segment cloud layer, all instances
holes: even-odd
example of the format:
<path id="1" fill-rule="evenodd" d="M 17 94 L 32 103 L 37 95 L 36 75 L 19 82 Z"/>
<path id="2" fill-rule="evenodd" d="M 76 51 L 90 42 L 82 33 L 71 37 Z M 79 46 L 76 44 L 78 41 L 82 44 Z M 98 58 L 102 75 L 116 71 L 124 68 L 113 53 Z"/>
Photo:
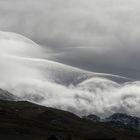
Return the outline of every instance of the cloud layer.
<path id="1" fill-rule="evenodd" d="M 8 33 L 0 32 L 0 49 L 2 53 L 0 53 L 0 88 L 7 90 L 15 95 L 19 97 L 23 100 L 27 100 L 43 105 L 57 108 L 70 111 L 79 115 L 96 114 L 104 117 L 116 112 L 120 112 L 127 113 L 133 115 L 140 116 L 139 108 L 140 100 L 140 81 L 131 82 L 131 81 L 120 83 L 116 82 L 116 79 L 122 79 L 124 78 L 111 75 L 101 74 L 90 72 L 68 66 L 44 59 L 42 48 L 24 37 L 12 33 Z"/>
<path id="2" fill-rule="evenodd" d="M 139 15 L 140 13 L 139 6 L 140 2 L 137 0 L 85 0 L 70 0 L 39 0 L 41 1 L 33 0 L 4 0 L 6 1 L 0 0 L 0 16 L 1 20 L 0 25 L 0 30 L 12 31 L 17 32 L 26 36 L 32 39 L 38 43 L 46 47 L 46 56 L 50 59 L 70 65 L 89 70 L 94 71 L 100 72 L 104 72 L 126 76 L 139 80 L 140 78 L 139 74 L 140 68 L 139 63 L 140 55 L 139 57 L 140 49 L 139 45 L 140 43 L 140 31 L 139 27 L 140 21 Z"/>

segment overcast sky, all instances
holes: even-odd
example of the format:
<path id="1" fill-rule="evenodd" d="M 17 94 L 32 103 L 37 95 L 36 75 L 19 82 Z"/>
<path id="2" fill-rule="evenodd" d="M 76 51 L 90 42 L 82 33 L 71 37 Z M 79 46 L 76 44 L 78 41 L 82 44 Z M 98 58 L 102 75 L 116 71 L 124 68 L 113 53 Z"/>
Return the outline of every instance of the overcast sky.
<path id="1" fill-rule="evenodd" d="M 37 43 L 43 46 L 47 49 L 46 57 L 53 60 L 70 65 L 93 71 L 98 72 L 103 72 L 125 76 L 140 80 L 140 73 L 139 75 L 140 67 L 140 26 L 140 0 L 23 0 L 0 0 L 0 30 L 9 31 L 19 33 L 28 37 Z"/>

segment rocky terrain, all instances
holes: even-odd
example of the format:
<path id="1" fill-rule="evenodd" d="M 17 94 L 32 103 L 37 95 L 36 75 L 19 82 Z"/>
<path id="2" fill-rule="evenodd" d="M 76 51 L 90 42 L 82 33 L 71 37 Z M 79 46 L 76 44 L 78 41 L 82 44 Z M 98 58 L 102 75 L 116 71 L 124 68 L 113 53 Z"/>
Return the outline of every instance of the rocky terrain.
<path id="1" fill-rule="evenodd" d="M 12 94 L 7 91 L 0 89 L 0 100 L 12 100 L 13 101 L 20 100 L 20 98 Z"/>
<path id="2" fill-rule="evenodd" d="M 102 119 L 99 117 L 95 115 L 91 115 L 93 114 L 86 116 L 82 117 L 93 122 L 103 123 L 114 127 L 123 127 L 127 129 L 133 129 L 140 130 L 140 118 L 134 116 L 126 115 L 128 114 L 119 113 L 115 113 L 109 117 Z"/>

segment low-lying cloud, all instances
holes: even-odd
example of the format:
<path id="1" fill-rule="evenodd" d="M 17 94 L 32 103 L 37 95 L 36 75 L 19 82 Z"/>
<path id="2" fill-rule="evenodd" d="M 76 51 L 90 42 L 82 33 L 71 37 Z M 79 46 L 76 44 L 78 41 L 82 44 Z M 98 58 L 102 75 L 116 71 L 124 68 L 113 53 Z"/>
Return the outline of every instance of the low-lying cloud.
<path id="1" fill-rule="evenodd" d="M 13 94 L 21 98 L 21 100 L 27 100 L 43 105 L 57 108 L 70 111 L 79 115 L 96 114 L 104 117 L 116 112 L 120 112 L 127 113 L 133 115 L 140 116 L 140 83 L 139 81 L 120 83 L 115 82 L 115 77 L 111 76 L 113 80 L 110 80 L 103 76 L 100 76 L 94 73 L 85 71 L 75 68 L 70 67 L 62 64 L 59 64 L 55 62 L 49 61 L 42 56 L 37 54 L 44 55 L 41 47 L 37 45 L 29 40 L 15 34 L 1 32 L 0 41 L 0 50 L 5 53 L 0 53 L 0 88 L 7 90 Z M 75 84 L 73 84 L 80 76 L 81 80 Z M 65 84 L 65 81 L 69 80 L 68 84 Z M 5 46 L 10 49 L 4 50 Z M 87 78 L 81 79 L 82 75 Z"/>

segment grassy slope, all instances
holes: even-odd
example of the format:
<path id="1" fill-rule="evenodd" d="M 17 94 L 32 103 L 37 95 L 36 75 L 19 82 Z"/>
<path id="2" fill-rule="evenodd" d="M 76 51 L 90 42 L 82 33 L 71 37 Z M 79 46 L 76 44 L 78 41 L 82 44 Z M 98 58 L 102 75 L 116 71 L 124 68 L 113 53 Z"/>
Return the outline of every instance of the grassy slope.
<path id="1" fill-rule="evenodd" d="M 45 140 L 49 135 L 54 134 L 59 136 L 65 138 L 70 134 L 73 138 L 78 140 L 88 138 L 98 138 L 96 137 L 105 138 L 115 138 L 118 140 L 140 140 L 140 132 L 138 132 L 131 130 L 126 130 L 122 128 L 113 128 L 109 126 L 107 126 L 103 124 L 93 123 L 89 121 L 82 119 L 71 113 L 51 108 L 48 108 L 24 101 L 19 102 L 9 101 L 4 101 L 0 100 L 0 139 L 9 140 L 20 140 Z"/>

